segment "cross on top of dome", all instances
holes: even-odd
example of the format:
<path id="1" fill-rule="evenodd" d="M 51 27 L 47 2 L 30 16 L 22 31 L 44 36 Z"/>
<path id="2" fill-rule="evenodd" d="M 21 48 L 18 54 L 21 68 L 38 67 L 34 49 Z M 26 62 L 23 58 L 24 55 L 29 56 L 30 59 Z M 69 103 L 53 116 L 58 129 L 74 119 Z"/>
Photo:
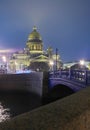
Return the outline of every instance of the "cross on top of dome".
<path id="1" fill-rule="evenodd" d="M 37 27 L 35 25 L 33 28 L 33 31 L 36 31 L 37 29 Z"/>

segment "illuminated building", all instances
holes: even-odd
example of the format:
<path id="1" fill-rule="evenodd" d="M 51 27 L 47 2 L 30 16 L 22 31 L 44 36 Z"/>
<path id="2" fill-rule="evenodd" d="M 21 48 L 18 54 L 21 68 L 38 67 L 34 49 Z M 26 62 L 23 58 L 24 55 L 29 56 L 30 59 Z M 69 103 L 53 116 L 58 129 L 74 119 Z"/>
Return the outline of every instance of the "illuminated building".
<path id="1" fill-rule="evenodd" d="M 63 63 L 63 69 L 67 69 L 71 68 L 76 65 L 77 67 L 77 64 L 81 66 L 84 66 L 90 70 L 90 61 L 89 60 L 85 61 L 84 60 L 80 60 L 80 61 L 71 62 Z"/>
<path id="2" fill-rule="evenodd" d="M 43 44 L 44 46 L 42 39 L 42 38 L 38 31 L 37 30 L 36 25 L 35 27 L 34 25 L 33 30 L 29 35 L 26 43 L 26 47 L 21 51 L 17 52 L 13 54 L 10 60 L 10 62 L 9 66 L 10 70 L 14 72 L 15 71 L 28 69 L 36 71 L 47 71 L 51 70 L 60 69 L 61 65 L 62 65 L 61 62 L 60 56 L 59 54 L 55 54 L 54 55 L 53 50 L 51 47 L 47 47 L 49 48 L 45 51 L 43 48 Z M 49 64 L 51 63 L 52 60 L 53 62 L 53 64 Z"/>

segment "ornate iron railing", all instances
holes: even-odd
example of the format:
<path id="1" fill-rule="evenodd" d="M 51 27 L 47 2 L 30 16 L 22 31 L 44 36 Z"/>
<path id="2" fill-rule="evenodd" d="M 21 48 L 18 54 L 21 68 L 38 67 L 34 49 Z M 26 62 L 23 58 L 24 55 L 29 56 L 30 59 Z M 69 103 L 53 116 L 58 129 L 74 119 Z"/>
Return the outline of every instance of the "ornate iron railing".
<path id="1" fill-rule="evenodd" d="M 48 74 L 50 74 L 50 78 L 66 78 L 70 80 L 74 80 L 74 81 L 83 83 L 89 85 L 90 83 L 90 71 L 88 70 L 62 70 L 58 71 L 53 71 Z"/>

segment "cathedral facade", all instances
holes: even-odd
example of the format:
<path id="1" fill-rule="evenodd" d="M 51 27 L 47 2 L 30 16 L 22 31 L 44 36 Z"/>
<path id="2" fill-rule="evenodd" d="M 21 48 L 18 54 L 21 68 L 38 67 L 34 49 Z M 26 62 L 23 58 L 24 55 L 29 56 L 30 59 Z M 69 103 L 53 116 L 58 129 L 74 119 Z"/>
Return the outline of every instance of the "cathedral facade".
<path id="1" fill-rule="evenodd" d="M 21 51 L 17 52 L 12 55 L 10 60 L 9 67 L 12 72 L 15 72 L 19 70 L 26 70 L 43 71 L 48 71 L 53 70 L 60 69 L 60 68 L 62 65 L 61 59 L 59 53 L 58 55 L 57 50 L 55 54 L 54 55 L 53 50 L 50 46 L 46 51 L 42 48 L 44 48 L 44 46 L 41 35 L 39 33 L 37 30 L 36 26 L 34 26 L 32 31 L 29 35 L 27 40 L 25 48 Z"/>

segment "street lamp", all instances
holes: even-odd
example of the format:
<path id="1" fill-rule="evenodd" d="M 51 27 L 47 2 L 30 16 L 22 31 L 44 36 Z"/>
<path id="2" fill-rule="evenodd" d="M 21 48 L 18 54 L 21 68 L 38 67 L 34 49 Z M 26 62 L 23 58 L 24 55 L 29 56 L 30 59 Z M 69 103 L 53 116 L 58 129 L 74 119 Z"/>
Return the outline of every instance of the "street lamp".
<path id="1" fill-rule="evenodd" d="M 50 69 L 51 70 L 53 71 L 53 67 L 54 63 L 53 60 L 51 60 L 49 61 Z"/>
<path id="2" fill-rule="evenodd" d="M 8 69 L 7 66 L 7 60 L 6 56 L 2 56 L 2 59 L 5 64 L 4 67 L 5 74 L 6 73 Z"/>
<path id="3" fill-rule="evenodd" d="M 7 61 L 5 56 L 2 56 L 3 63 L 4 62 L 6 62 Z"/>
<path id="4" fill-rule="evenodd" d="M 85 61 L 84 60 L 80 60 L 80 65 L 85 65 Z"/>

